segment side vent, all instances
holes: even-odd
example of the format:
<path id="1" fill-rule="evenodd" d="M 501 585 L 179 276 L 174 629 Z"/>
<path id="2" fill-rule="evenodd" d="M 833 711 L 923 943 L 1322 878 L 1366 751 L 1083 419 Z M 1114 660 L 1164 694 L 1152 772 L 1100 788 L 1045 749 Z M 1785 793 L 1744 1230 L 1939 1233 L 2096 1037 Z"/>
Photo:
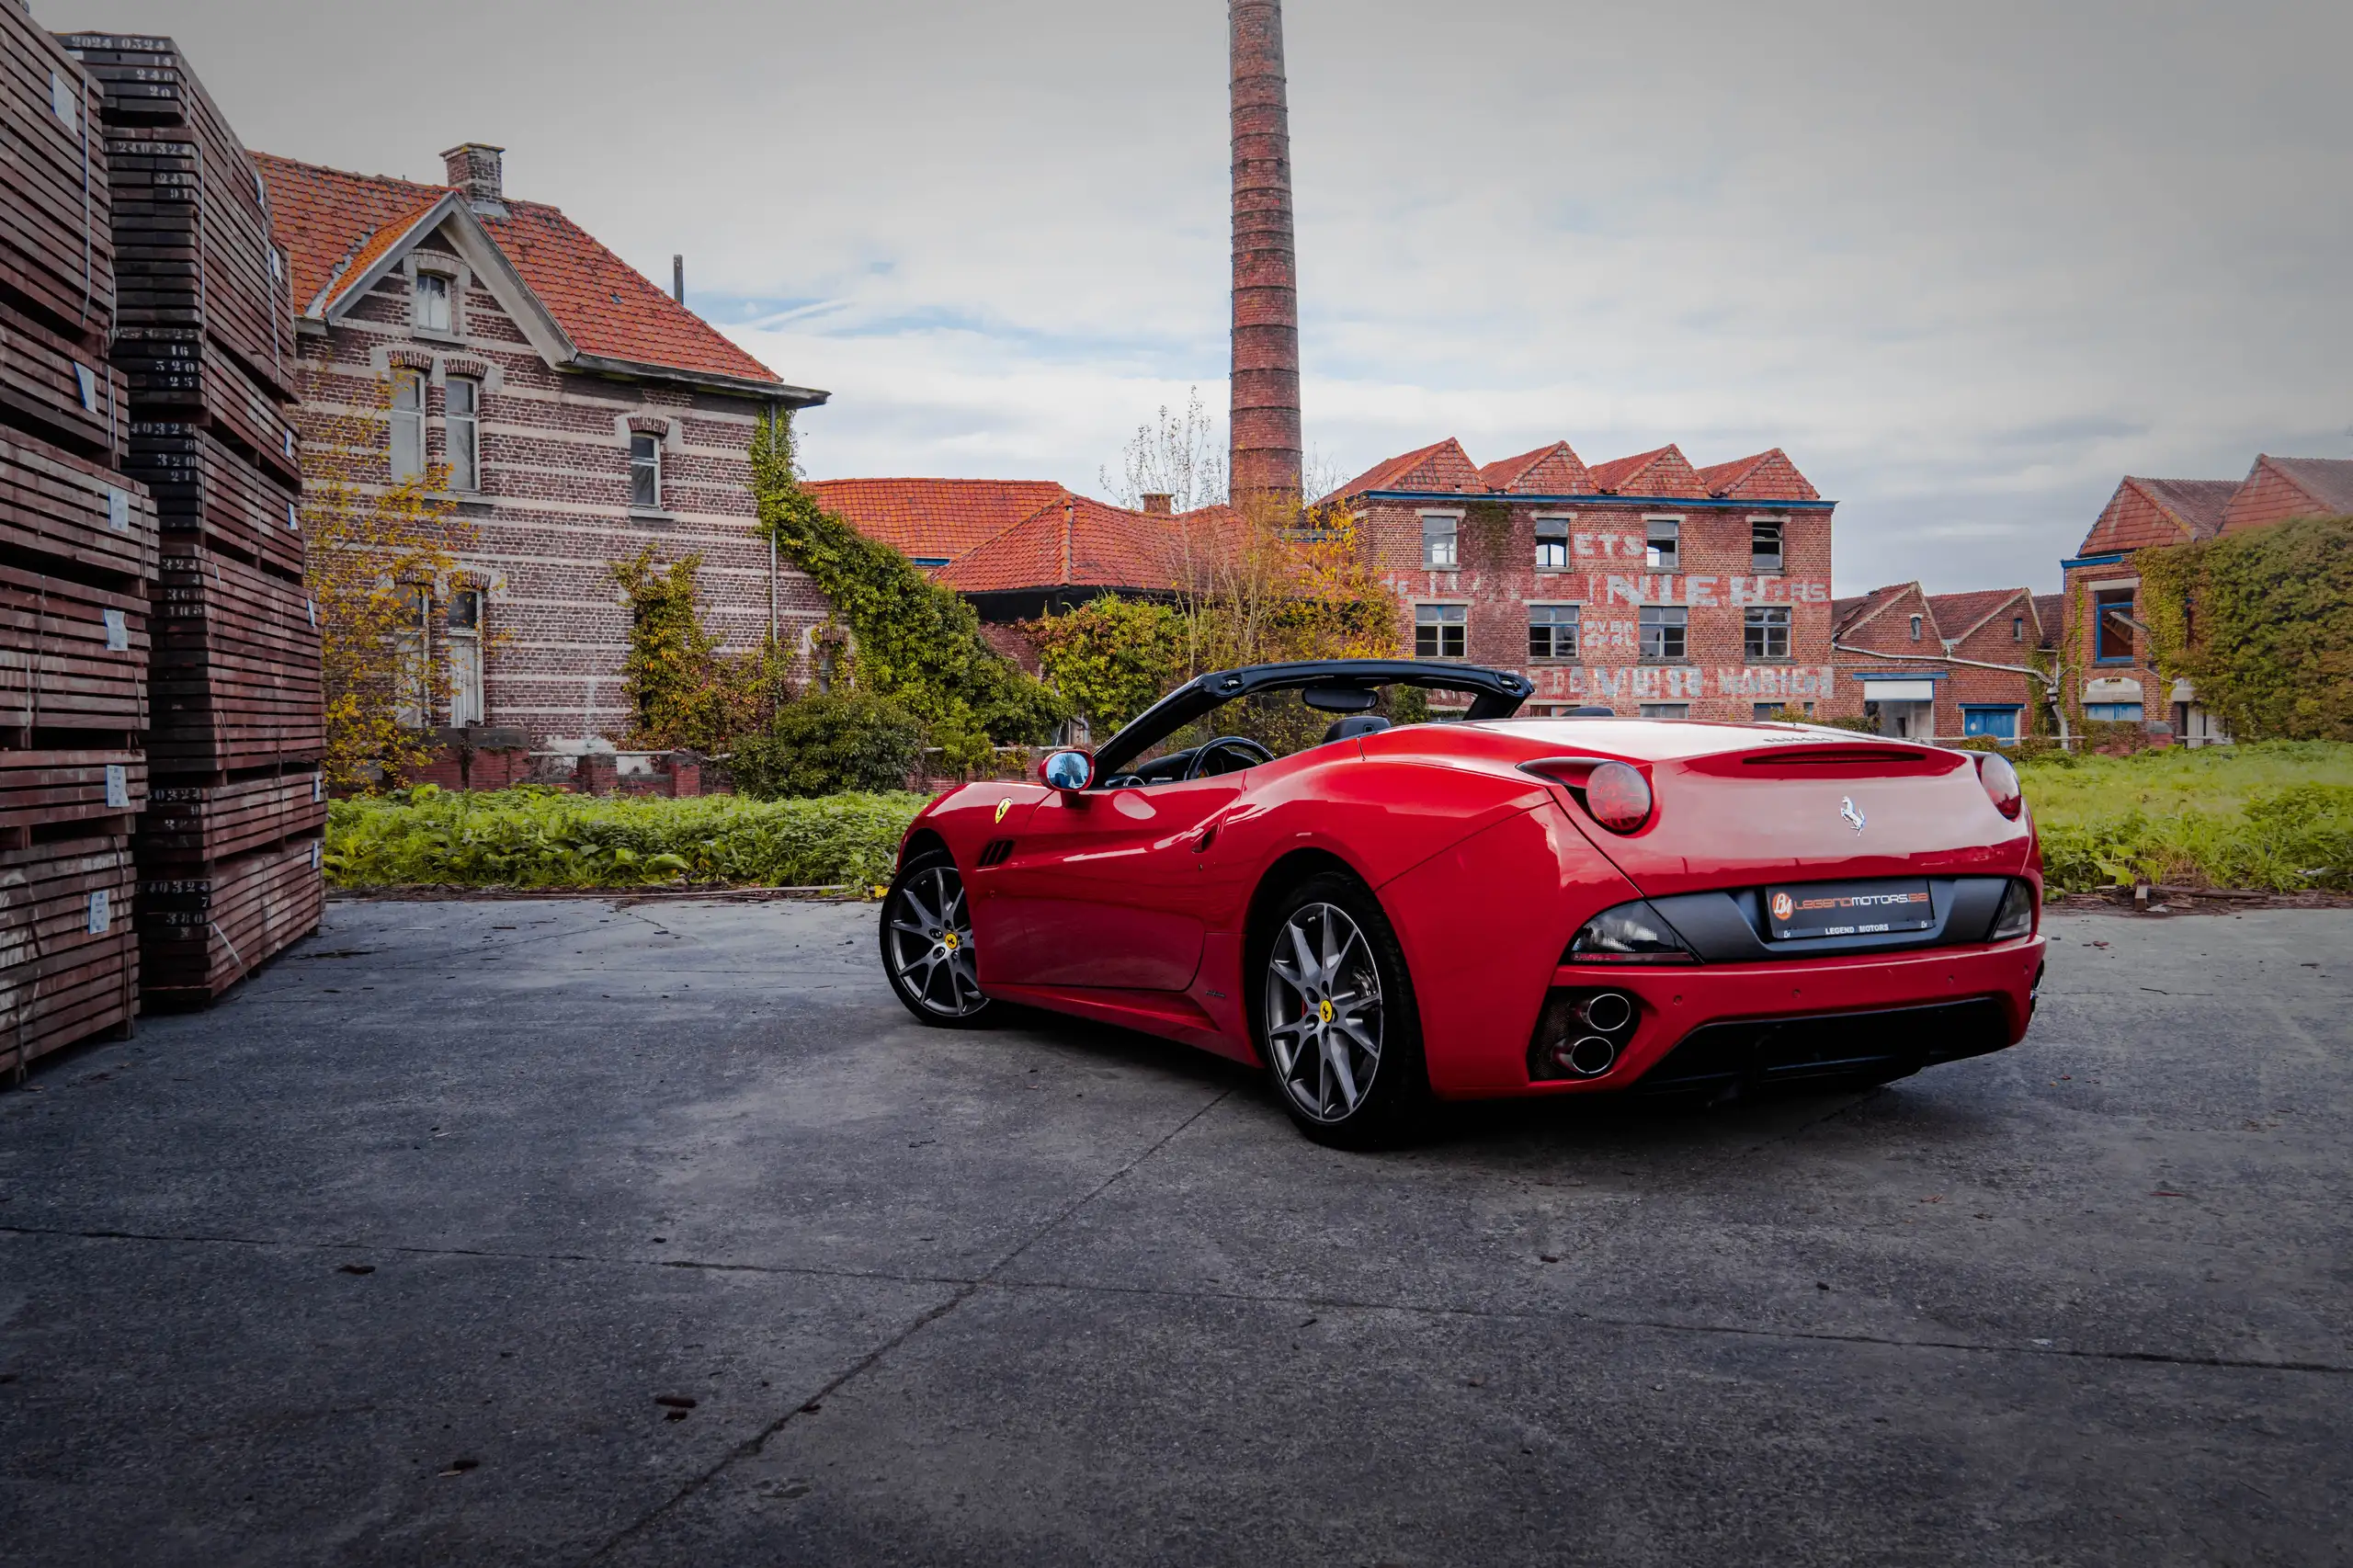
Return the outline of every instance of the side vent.
<path id="1" fill-rule="evenodd" d="M 1008 858 L 1014 847 L 1014 839 L 1002 838 L 987 842 L 978 858 L 977 864 L 980 869 L 995 868 Z"/>

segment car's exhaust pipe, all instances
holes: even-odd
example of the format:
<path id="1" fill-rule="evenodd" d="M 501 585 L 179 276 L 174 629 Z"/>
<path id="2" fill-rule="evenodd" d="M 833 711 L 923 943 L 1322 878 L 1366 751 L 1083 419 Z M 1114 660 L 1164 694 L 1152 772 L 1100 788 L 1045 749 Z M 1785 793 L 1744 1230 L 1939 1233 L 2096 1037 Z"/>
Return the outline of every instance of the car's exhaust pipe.
<path id="1" fill-rule="evenodd" d="M 1619 1047 L 1614 1041 L 1601 1035 L 1586 1035 L 1574 1040 L 1555 1045 L 1552 1054 L 1555 1064 L 1569 1074 L 1583 1078 L 1597 1077 L 1608 1072 L 1617 1060 Z"/>
<path id="2" fill-rule="evenodd" d="M 1634 1015 L 1633 1004 L 1624 994 L 1606 990 L 1585 999 L 1576 1009 L 1579 1019 L 1590 1028 L 1605 1033 L 1614 1033 L 1623 1028 Z"/>

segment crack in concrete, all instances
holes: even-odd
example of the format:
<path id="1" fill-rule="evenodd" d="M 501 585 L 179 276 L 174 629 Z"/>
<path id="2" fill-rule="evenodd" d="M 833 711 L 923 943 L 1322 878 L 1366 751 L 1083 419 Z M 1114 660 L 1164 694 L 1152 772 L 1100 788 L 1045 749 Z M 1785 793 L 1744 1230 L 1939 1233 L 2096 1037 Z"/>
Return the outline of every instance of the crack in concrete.
<path id="1" fill-rule="evenodd" d="M 1053 1216 L 979 1277 L 961 1285 L 942 1303 L 924 1313 L 802 1402 L 735 1447 L 704 1472 L 688 1480 L 674 1494 L 615 1533 L 581 1562 L 584 1565 L 598 1562 L 722 1475 L 733 1464 L 755 1457 L 798 1415 L 808 1413 L 927 1326 L 946 1317 L 985 1286 L 1029 1248 L 1166 1146 L 1234 1092 L 1231 1086 L 1220 1092 Z"/>
<path id="2" fill-rule="evenodd" d="M 178 1235 L 109 1230 L 77 1230 L 0 1224 L 0 1235 L 478 1259 L 483 1260 L 659 1268 L 956 1288 L 950 1306 L 981 1290 L 1089 1293 L 1530 1323 L 1565 1321 L 1699 1336 L 1712 1335 L 2028 1357 L 2045 1357 L 2243 1370 L 2353 1375 L 2353 1366 L 2329 1362 L 2209 1356 L 2154 1350 L 2104 1349 L 1896 1337 L 1869 1334 L 1686 1322 L 1608 1314 L 1572 1309 L 1491 1308 L 1395 1299 L 1214 1290 L 1174 1285 L 1127 1285 L 1091 1280 L 999 1278 L 1005 1268 L 1233 1093 L 1230 1088 L 1050 1220 L 988 1269 L 975 1276 L 805 1265 L 737 1263 L 352 1242 L 287 1241 L 222 1235 Z M 813 1396 L 819 1399 L 869 1364 L 870 1358 Z"/>

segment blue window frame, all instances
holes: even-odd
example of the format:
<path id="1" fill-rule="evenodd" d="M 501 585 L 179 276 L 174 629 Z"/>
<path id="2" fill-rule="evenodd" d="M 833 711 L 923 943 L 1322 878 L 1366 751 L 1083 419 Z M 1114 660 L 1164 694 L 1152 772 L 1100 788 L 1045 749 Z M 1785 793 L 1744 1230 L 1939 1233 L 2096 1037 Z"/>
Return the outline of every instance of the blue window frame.
<path id="1" fill-rule="evenodd" d="M 2089 721 L 2110 722 L 2141 722 L 2143 717 L 2143 706 L 2138 702 L 2112 702 L 2109 703 L 2086 703 L 2085 716 Z"/>
<path id="2" fill-rule="evenodd" d="M 1964 706 L 1962 710 L 1964 736 L 1985 736 L 2004 741 L 2014 741 L 2018 738 L 2018 708 L 2007 706 Z"/>

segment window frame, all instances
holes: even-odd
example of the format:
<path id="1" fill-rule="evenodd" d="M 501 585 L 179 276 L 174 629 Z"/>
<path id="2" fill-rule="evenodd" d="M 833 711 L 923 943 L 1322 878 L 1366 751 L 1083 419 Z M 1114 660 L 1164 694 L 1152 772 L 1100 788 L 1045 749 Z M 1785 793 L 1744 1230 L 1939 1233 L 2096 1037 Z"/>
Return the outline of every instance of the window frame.
<path id="1" fill-rule="evenodd" d="M 428 471 L 426 439 L 426 425 L 429 379 L 426 371 L 415 366 L 394 365 L 392 370 L 392 398 L 390 409 L 390 445 L 388 462 L 392 483 L 398 484 L 425 477 Z M 404 472 L 402 465 L 404 437 L 413 446 L 414 466 Z M 400 402 L 404 388 L 415 389 L 415 406 L 404 409 Z"/>
<path id="2" fill-rule="evenodd" d="M 2111 654 L 2104 651 L 2109 644 L 2109 616 L 2120 599 L 2122 613 L 2130 618 L 2137 608 L 2137 586 L 2136 583 L 2129 585 L 2095 585 L 2089 590 L 2093 620 L 2093 664 L 2128 665 L 2134 664 L 2137 656 L 2137 631 L 2127 622 L 2120 625 L 2121 640 L 2125 645 L 2125 653 Z"/>
<path id="3" fill-rule="evenodd" d="M 1674 574 L 1681 572 L 1680 556 L 1680 529 L 1686 518 L 1679 515 L 1644 516 L 1645 532 L 1645 571 Z M 1665 531 L 1665 540 L 1669 546 L 1665 559 L 1662 560 L 1660 547 L 1662 527 Z"/>
<path id="4" fill-rule="evenodd" d="M 1749 517 L 1751 571 L 1753 574 L 1782 574 L 1786 569 L 1789 518 L 1777 515 L 1756 515 Z M 1775 544 L 1768 564 L 1765 554 L 1756 547 L 1760 531 L 1770 528 Z"/>
<path id="5" fill-rule="evenodd" d="M 1581 659 L 1582 606 L 1578 603 L 1527 603 L 1529 631 L 1528 657 L 1531 663 L 1574 663 Z M 1540 627 L 1545 632 L 1546 652 L 1539 653 L 1536 637 Z M 1566 651 L 1562 651 L 1562 631 L 1566 630 Z M 1545 619 L 1539 621 L 1538 612 L 1545 612 Z"/>
<path id="6" fill-rule="evenodd" d="M 1688 607 L 1679 605 L 1644 605 L 1637 608 L 1639 661 L 1647 664 L 1683 664 L 1688 662 Z M 1657 651 L 1654 652 L 1654 630 Z M 1673 644 L 1671 653 L 1667 647 L 1670 639 Z"/>
<path id="7" fill-rule="evenodd" d="M 442 622 L 446 658 L 449 671 L 449 722 L 454 728 L 485 722 L 487 706 L 485 642 L 487 611 L 487 590 L 477 584 L 462 584 L 452 588 L 444 604 Z M 472 624 L 460 624 L 460 606 L 471 604 Z"/>
<path id="8" fill-rule="evenodd" d="M 656 433 L 632 430 L 629 436 L 628 457 L 629 502 L 632 512 L 659 513 L 664 511 L 665 468 L 662 437 Z M 651 501 L 641 499 L 640 473 L 651 469 Z M 639 445 L 643 442 L 651 461 L 641 463 Z"/>
<path id="9" fill-rule="evenodd" d="M 1575 517 L 1566 515 L 1541 515 L 1534 517 L 1534 570 L 1539 573 L 1563 572 L 1571 569 L 1571 538 Z M 1557 562 L 1549 562 L 1545 557 L 1547 547 L 1557 545 L 1559 559 Z M 1547 537 L 1550 529 L 1558 529 L 1557 539 Z"/>
<path id="10" fill-rule="evenodd" d="M 1461 531 L 1465 514 L 1459 512 L 1424 511 L 1419 514 L 1421 525 L 1421 559 L 1424 571 L 1456 572 L 1461 570 Z M 1437 548 L 1442 538 L 1445 560 L 1438 560 Z M 1434 531 L 1433 524 L 1444 525 L 1442 534 Z"/>
<path id="11" fill-rule="evenodd" d="M 444 414 L 445 456 L 449 471 L 449 490 L 477 494 L 483 489 L 481 459 L 481 419 L 483 383 L 479 378 L 454 375 L 444 378 Z M 459 388 L 466 389 L 470 408 L 462 414 L 456 409 Z M 458 459 L 462 446 L 466 460 L 462 471 Z"/>
<path id="12" fill-rule="evenodd" d="M 1677 702 L 1646 702 L 1638 704 L 1638 715 L 1644 719 L 1665 720 L 1688 720 L 1690 705 L 1688 701 Z"/>
<path id="13" fill-rule="evenodd" d="M 1468 603 L 1463 601 L 1426 601 L 1415 603 L 1415 657 L 1440 662 L 1468 661 Z M 1432 629 L 1431 642 L 1435 651 L 1423 652 L 1425 627 Z M 1446 652 L 1448 642 L 1456 643 L 1455 652 Z"/>
<path id="14" fill-rule="evenodd" d="M 1923 636 L 1925 618 L 1922 614 L 1915 612 L 1909 616 L 1909 640 L 1916 642 L 1923 641 Z"/>
<path id="15" fill-rule="evenodd" d="M 410 329 L 416 335 L 443 338 L 458 336 L 458 278 L 440 268 L 418 266 L 410 273 Z M 436 322 L 426 320 L 428 300 L 438 298 L 442 321 Z"/>
<path id="16" fill-rule="evenodd" d="M 1744 659 L 1748 662 L 1787 662 L 1792 657 L 1792 618 L 1790 608 L 1785 606 L 1750 606 L 1744 608 Z M 1772 651 L 1772 632 L 1779 632 L 1779 651 Z"/>

